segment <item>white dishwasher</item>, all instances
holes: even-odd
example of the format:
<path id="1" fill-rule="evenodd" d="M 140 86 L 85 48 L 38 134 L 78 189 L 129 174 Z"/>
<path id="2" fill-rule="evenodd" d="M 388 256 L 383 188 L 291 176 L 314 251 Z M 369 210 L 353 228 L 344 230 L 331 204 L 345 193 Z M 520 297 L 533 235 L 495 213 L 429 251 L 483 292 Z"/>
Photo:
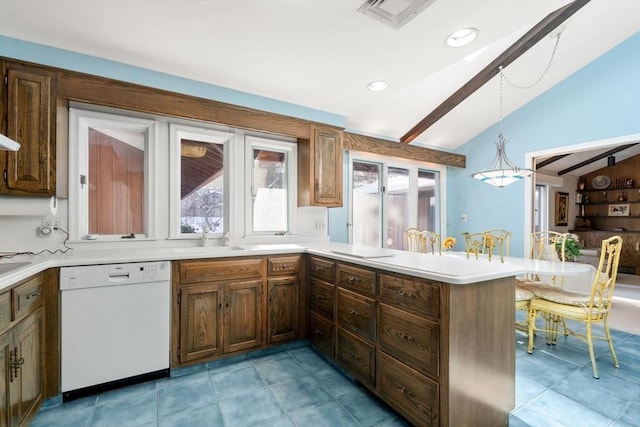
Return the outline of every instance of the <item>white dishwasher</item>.
<path id="1" fill-rule="evenodd" d="M 170 343 L 170 261 L 152 262 L 65 267 L 60 269 L 61 311 L 61 390 L 65 401 L 126 385 L 169 375 Z"/>

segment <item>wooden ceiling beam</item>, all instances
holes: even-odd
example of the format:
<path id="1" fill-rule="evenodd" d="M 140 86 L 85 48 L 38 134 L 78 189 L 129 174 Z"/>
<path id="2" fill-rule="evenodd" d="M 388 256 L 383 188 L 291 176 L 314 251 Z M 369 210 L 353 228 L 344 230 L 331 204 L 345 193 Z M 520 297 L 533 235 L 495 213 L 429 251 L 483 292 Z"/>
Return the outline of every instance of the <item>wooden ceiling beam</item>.
<path id="1" fill-rule="evenodd" d="M 575 0 L 548 15 L 489 64 L 464 85 L 442 103 L 399 139 L 402 143 L 409 144 L 416 138 L 493 78 L 499 71 L 500 66 L 506 67 L 522 55 L 590 1 L 591 0 Z"/>
<path id="2" fill-rule="evenodd" d="M 638 143 L 633 143 L 631 144 L 622 145 L 607 151 L 574 165 L 564 169 L 557 172 L 557 175 L 560 176 L 599 160 L 626 149 L 632 147 Z"/>
<path id="3" fill-rule="evenodd" d="M 554 163 L 554 162 L 566 157 L 570 155 L 568 154 L 561 154 L 563 155 L 559 155 L 553 156 L 547 159 L 540 162 L 536 162 L 536 169 L 539 169 L 549 165 L 550 164 Z"/>

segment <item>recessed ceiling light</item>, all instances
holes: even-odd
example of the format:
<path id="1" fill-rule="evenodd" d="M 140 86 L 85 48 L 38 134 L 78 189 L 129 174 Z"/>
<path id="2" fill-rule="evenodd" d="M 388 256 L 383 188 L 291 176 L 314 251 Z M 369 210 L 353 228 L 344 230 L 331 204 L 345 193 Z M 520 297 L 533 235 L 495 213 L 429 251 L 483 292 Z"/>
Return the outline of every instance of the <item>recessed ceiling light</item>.
<path id="1" fill-rule="evenodd" d="M 386 81 L 382 80 L 377 80 L 369 83 L 368 82 L 367 88 L 371 91 L 377 92 L 386 90 L 390 84 Z"/>
<path id="2" fill-rule="evenodd" d="M 475 28 L 470 27 L 466 27 L 456 31 L 447 36 L 446 40 L 446 44 L 450 47 L 460 47 L 465 46 L 469 44 L 477 38 L 479 31 Z"/>

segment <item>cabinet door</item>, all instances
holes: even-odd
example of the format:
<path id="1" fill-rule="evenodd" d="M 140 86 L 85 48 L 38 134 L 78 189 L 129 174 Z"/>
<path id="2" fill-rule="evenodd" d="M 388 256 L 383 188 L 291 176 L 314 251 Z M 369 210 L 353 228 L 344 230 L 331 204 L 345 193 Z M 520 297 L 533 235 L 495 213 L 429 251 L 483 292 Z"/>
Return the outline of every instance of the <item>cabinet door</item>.
<path id="1" fill-rule="evenodd" d="M 342 132 L 336 129 L 328 128 L 313 128 L 312 153 L 313 159 L 314 199 L 315 205 L 330 206 L 342 206 Z"/>
<path id="2" fill-rule="evenodd" d="M 42 375 L 43 371 L 42 346 L 43 335 L 42 330 L 42 309 L 40 307 L 13 328 L 13 341 L 14 357 L 18 365 L 17 369 L 14 373 L 9 392 L 11 404 L 11 425 L 16 426 L 21 425 L 23 420 L 39 407 L 42 400 Z"/>
<path id="3" fill-rule="evenodd" d="M 261 344 L 261 327 L 262 321 L 260 297 L 262 293 L 263 282 L 261 278 L 242 281 L 232 283 L 225 284 L 225 293 L 224 298 L 225 302 L 224 329 L 225 327 L 224 344 L 224 349 L 225 353 L 237 351 L 257 347 Z"/>
<path id="4" fill-rule="evenodd" d="M 218 354 L 222 352 L 222 315 L 223 297 L 220 284 L 209 284 L 200 286 L 184 287 L 180 290 L 180 343 L 178 354 L 181 363 Z"/>
<path id="5" fill-rule="evenodd" d="M 268 342 L 272 343 L 293 339 L 297 338 L 299 323 L 300 325 L 298 304 L 299 298 L 299 281 L 297 276 L 287 276 L 289 277 L 272 278 L 268 280 Z"/>
<path id="6" fill-rule="evenodd" d="M 52 93 L 52 85 L 50 77 L 36 69 L 31 70 L 27 68 L 14 69 L 7 66 L 7 135 L 21 144 L 19 151 L 6 153 L 6 163 L 5 178 L 0 188 L 0 193 L 13 194 L 55 195 L 55 153 L 52 126 L 53 122 L 51 105 Z"/>
<path id="7" fill-rule="evenodd" d="M 9 421 L 9 384 L 13 379 L 11 376 L 11 372 L 9 368 L 10 354 L 12 350 L 12 333 L 8 332 L 0 337 L 0 427 L 9 427 Z"/>

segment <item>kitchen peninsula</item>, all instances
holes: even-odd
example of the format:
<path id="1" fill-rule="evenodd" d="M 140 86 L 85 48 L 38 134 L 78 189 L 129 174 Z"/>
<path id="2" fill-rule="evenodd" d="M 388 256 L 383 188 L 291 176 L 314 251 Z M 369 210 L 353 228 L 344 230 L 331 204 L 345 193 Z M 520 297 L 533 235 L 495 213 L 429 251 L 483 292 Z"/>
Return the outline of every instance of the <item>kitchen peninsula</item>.
<path id="1" fill-rule="evenodd" d="M 370 249 L 324 242 L 307 244 L 288 244 L 168 249 L 75 251 L 60 257 L 20 257 L 10 261 L 27 263 L 0 275 L 0 292 L 8 293 L 39 273 L 65 266 L 144 261 L 170 260 L 173 264 L 172 368 L 218 359 L 234 353 L 234 348 L 181 360 L 177 353 L 182 334 L 193 332 L 182 323 L 181 308 L 185 295 L 212 285 L 246 282 L 248 275 L 258 288 L 257 333 L 254 343 L 237 347 L 238 352 L 261 348 L 280 342 L 306 338 L 329 359 L 416 425 L 507 425 L 509 412 L 515 405 L 514 300 L 514 276 L 523 271 L 517 265 L 445 255 L 418 254 L 389 250 L 372 253 Z M 60 364 L 55 350 L 59 332 L 44 328 L 45 366 Z M 57 289 L 50 284 L 44 291 L 44 316 L 50 323 L 57 318 Z M 298 298 L 280 300 L 298 306 L 284 316 L 282 306 L 274 306 L 274 300 L 297 288 L 284 285 L 297 283 Z M 59 395 L 58 379 L 49 376 L 43 379 L 44 398 Z M 293 334 L 277 322 L 297 314 L 299 326 Z M 227 269 L 232 278 L 217 277 L 213 266 L 224 266 L 227 261 L 235 267 Z"/>

